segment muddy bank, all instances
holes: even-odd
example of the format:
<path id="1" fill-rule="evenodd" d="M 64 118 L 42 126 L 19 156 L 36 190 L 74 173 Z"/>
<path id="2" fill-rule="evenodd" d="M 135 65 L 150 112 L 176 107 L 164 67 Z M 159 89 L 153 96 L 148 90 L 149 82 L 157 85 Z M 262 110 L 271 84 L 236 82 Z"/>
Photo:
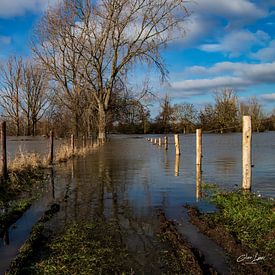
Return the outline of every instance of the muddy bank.
<path id="1" fill-rule="evenodd" d="M 162 211 L 159 215 L 160 221 L 160 231 L 159 235 L 160 239 L 163 243 L 167 245 L 167 249 L 165 255 L 163 255 L 163 259 L 169 267 L 172 274 L 219 274 L 214 269 L 214 268 L 204 263 L 204 257 L 202 253 L 198 250 L 192 247 L 181 234 L 179 234 L 173 221 L 168 221 L 165 215 Z"/>
<path id="2" fill-rule="evenodd" d="M 274 224 L 273 203 L 265 199 L 255 197 L 253 194 L 243 194 L 236 192 L 227 193 L 216 190 L 212 196 L 211 200 L 219 209 L 217 213 L 205 214 L 200 213 L 198 209 L 194 207 L 186 206 L 191 222 L 198 227 L 201 232 L 211 238 L 219 245 L 227 251 L 230 259 L 230 265 L 232 270 L 232 274 L 271 274 L 274 269 L 274 245 L 275 235 Z"/>

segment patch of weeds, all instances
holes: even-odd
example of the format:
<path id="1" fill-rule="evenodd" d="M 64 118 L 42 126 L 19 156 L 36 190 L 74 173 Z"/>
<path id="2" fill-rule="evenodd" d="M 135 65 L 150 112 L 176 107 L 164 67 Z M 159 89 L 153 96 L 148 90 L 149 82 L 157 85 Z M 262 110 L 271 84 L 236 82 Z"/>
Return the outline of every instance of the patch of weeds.
<path id="1" fill-rule="evenodd" d="M 55 237 L 47 244 L 48 256 L 38 261 L 29 268 L 34 274 L 132 274 L 131 261 L 130 256 L 117 235 L 118 233 L 117 228 L 111 223 L 100 222 L 74 224 L 67 227 L 63 233 Z"/>
<path id="2" fill-rule="evenodd" d="M 244 194 L 240 191 L 232 192 L 221 192 L 221 191 L 213 194 L 210 200 L 213 203 L 221 210 L 212 216 L 215 223 L 220 223 L 224 224 L 226 229 L 243 245 L 247 247 L 267 254 L 275 251 L 275 218 L 273 209 L 275 204 L 266 199 L 260 198 L 253 194 Z"/>

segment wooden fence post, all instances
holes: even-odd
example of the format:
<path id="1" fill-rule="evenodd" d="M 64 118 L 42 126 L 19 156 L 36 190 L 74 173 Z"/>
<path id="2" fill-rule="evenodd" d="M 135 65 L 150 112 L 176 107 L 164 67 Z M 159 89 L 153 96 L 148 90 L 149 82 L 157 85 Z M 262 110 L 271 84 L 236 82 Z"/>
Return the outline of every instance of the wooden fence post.
<path id="1" fill-rule="evenodd" d="M 168 150 L 168 138 L 166 135 L 164 138 L 164 144 L 165 150 Z"/>
<path id="2" fill-rule="evenodd" d="M 174 135 L 175 145 L 176 155 L 180 155 L 180 150 L 179 135 L 177 134 Z"/>
<path id="3" fill-rule="evenodd" d="M 74 134 L 71 134 L 71 149 L 73 154 L 74 154 L 75 146 Z"/>
<path id="4" fill-rule="evenodd" d="M 252 134 L 251 117 L 249 116 L 243 116 L 243 126 L 242 145 L 242 151 L 243 171 L 243 175 L 242 188 L 246 190 L 250 190 L 251 188 L 251 146 Z"/>
<path id="5" fill-rule="evenodd" d="M 201 166 L 202 164 L 202 130 L 200 129 L 196 129 L 196 165 L 197 165 Z"/>
<path id="6" fill-rule="evenodd" d="M 49 164 L 51 165 L 53 164 L 54 152 L 54 134 L 52 130 L 50 132 L 50 145 L 49 160 Z"/>
<path id="7" fill-rule="evenodd" d="M 1 124 L 1 136 L 2 154 L 2 175 L 5 181 L 8 177 L 7 160 L 7 154 L 6 137 L 6 123 L 4 120 Z"/>

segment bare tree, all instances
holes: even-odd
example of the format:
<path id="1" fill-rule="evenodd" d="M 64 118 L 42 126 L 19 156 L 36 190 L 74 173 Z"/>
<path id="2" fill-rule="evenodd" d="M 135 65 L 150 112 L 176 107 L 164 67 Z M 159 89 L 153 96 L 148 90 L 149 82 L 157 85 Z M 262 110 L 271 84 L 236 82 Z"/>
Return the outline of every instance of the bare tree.
<path id="1" fill-rule="evenodd" d="M 174 31 L 178 26 L 183 30 L 182 23 L 188 14 L 185 5 L 185 1 L 179 0 L 103 0 L 97 1 L 65 0 L 62 6 L 65 16 L 61 16 L 54 10 L 49 10 L 43 21 L 43 26 L 39 33 L 40 45 L 35 48 L 35 53 L 52 71 L 56 78 L 63 82 L 65 87 L 69 86 L 75 91 L 80 84 L 83 76 L 90 85 L 86 87 L 95 100 L 98 114 L 98 137 L 104 141 L 106 137 L 106 115 L 111 99 L 114 95 L 116 82 L 121 78 L 126 77 L 129 69 L 138 62 L 156 66 L 163 77 L 167 72 L 159 51 L 173 38 Z M 71 79 L 71 85 L 68 85 L 68 68 L 71 61 L 78 66 L 72 66 L 78 74 L 73 73 Z M 78 64 L 83 65 L 80 71 Z M 66 34 L 63 39 L 64 29 Z M 81 61 L 75 63 L 75 59 Z"/>
<path id="2" fill-rule="evenodd" d="M 180 104 L 175 104 L 173 107 L 173 116 L 174 122 L 178 125 L 180 129 L 177 129 L 182 131 L 185 133 L 190 132 L 195 130 L 195 124 L 197 123 L 198 113 L 193 104 L 187 103 L 184 103 Z"/>
<path id="3" fill-rule="evenodd" d="M 15 125 L 16 131 L 16 135 L 19 136 L 20 134 L 20 90 L 22 79 L 22 66 L 23 68 L 22 58 L 18 59 L 15 57 L 10 57 L 6 65 L 1 65 L 0 70 L 2 77 L 2 81 L 0 84 L 1 93 L 1 97 L 0 104 L 3 110 L 3 116 L 11 120 L 11 122 Z"/>
<path id="4" fill-rule="evenodd" d="M 239 127 L 238 116 L 238 99 L 233 90 L 229 88 L 226 88 L 216 93 L 215 98 L 215 121 L 217 129 L 222 133 L 225 131 L 231 131 L 235 130 Z"/>
<path id="5" fill-rule="evenodd" d="M 83 51 L 86 37 L 86 34 L 82 28 L 76 26 L 82 23 L 77 21 L 79 11 L 77 5 L 82 1 L 65 0 L 64 3 L 48 10 L 42 19 L 37 29 L 33 45 L 33 51 L 35 55 L 44 67 L 51 75 L 56 84 L 56 98 L 71 111 L 74 131 L 75 135 L 78 135 L 80 119 L 82 115 L 83 111 L 82 105 L 83 101 L 83 93 L 86 88 L 84 79 L 81 72 Z"/>
<path id="6" fill-rule="evenodd" d="M 49 80 L 47 75 L 43 69 L 36 64 L 28 62 L 23 66 L 22 80 L 21 89 L 21 96 L 20 105 L 25 115 L 27 126 L 27 135 L 33 134 L 33 137 L 36 133 L 36 129 L 37 123 L 43 116 L 47 108 L 48 104 L 48 98 L 47 96 L 49 88 Z"/>

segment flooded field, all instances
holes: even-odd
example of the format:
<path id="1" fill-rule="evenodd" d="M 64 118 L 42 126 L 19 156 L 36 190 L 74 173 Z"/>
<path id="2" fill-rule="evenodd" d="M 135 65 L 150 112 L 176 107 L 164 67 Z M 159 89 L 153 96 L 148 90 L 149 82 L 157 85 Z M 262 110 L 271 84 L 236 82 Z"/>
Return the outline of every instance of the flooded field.
<path id="1" fill-rule="evenodd" d="M 0 247 L 0 275 L 6 269 L 10 260 L 22 243 L 22 235 L 19 231 L 19 242 L 15 232 L 21 230 L 20 223 L 29 223 L 28 229 L 24 229 L 26 236 L 37 216 L 38 210 L 47 203 L 56 202 L 60 204 L 61 210 L 47 227 L 54 232 L 75 221 L 92 220 L 97 217 L 116 220 L 130 250 L 138 256 L 137 266 L 140 272 L 158 273 L 160 267 L 153 264 L 156 250 L 158 250 L 155 234 L 159 223 L 157 216 L 158 211 L 163 210 L 169 219 L 176 220 L 182 227 L 178 231 L 186 231 L 187 237 L 191 243 L 208 253 L 208 262 L 219 270 L 228 270 L 224 262 L 225 253 L 217 248 L 209 252 L 209 245 L 215 248 L 215 244 L 202 236 L 184 219 L 186 212 L 182 206 L 187 203 L 197 205 L 201 210 L 209 212 L 214 210 L 213 206 L 196 196 L 195 143 L 195 135 L 180 135 L 181 145 L 181 156 L 176 159 L 172 136 L 169 137 L 169 147 L 167 151 L 160 147 L 152 144 L 145 139 L 156 136 L 111 136 L 111 141 L 87 157 L 75 159 L 63 165 L 55 167 L 50 176 L 49 184 L 42 198 L 13 226 L 9 229 L 10 233 L 9 244 L 1 242 Z M 242 174 L 241 134 L 208 135 L 203 136 L 203 167 L 202 182 L 215 183 L 224 188 L 230 189 L 241 185 Z M 253 191 L 269 197 L 274 197 L 275 191 L 275 132 L 253 134 Z M 42 154 L 48 140 L 36 140 L 36 146 L 32 147 L 33 141 L 24 147 L 33 149 Z M 8 146 L 15 152 L 20 144 L 10 139 Z"/>

